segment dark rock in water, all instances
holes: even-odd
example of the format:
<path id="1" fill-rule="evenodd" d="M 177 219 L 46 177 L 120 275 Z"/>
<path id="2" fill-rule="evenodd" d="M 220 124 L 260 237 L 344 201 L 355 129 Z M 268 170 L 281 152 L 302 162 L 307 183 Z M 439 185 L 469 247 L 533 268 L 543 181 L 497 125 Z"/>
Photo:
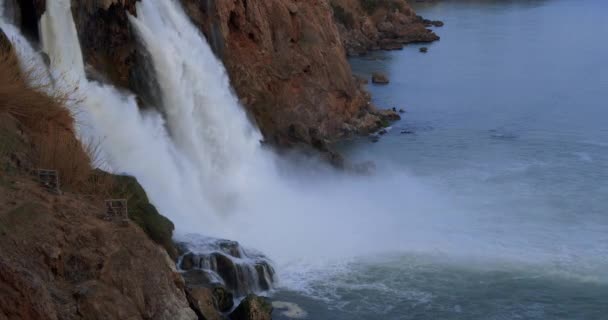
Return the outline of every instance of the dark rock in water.
<path id="1" fill-rule="evenodd" d="M 180 264 L 180 268 L 183 270 L 191 270 L 195 265 L 194 258 L 194 254 L 190 253 L 184 255 Z"/>
<path id="2" fill-rule="evenodd" d="M 403 114 L 404 112 L 405 114 L 405 110 L 403 109 L 399 109 L 399 113 Z"/>
<path id="3" fill-rule="evenodd" d="M 401 119 L 401 117 L 396 111 L 388 109 L 384 110 L 380 110 L 375 113 L 383 120 L 388 122 L 389 121 L 396 121 Z"/>
<path id="4" fill-rule="evenodd" d="M 267 299 L 253 295 L 248 295 L 234 311 L 230 315 L 230 319 L 235 320 L 270 320 L 271 318 L 273 308 L 270 302 L 267 301 Z"/>
<path id="5" fill-rule="evenodd" d="M 223 284 L 222 279 L 214 272 L 209 270 L 193 269 L 192 270 L 182 273 L 182 276 L 187 285 L 191 287 L 202 287 L 218 285 Z"/>
<path id="6" fill-rule="evenodd" d="M 223 287 L 213 287 L 213 296 L 216 303 L 217 309 L 223 312 L 227 312 L 232 309 L 234 305 L 234 301 L 233 294 L 227 290 Z"/>
<path id="7" fill-rule="evenodd" d="M 397 112 L 397 110 L 394 106 L 392 109 L 393 112 Z"/>
<path id="8" fill-rule="evenodd" d="M 415 134 L 415 132 L 411 130 L 407 129 L 405 129 L 401 131 L 401 134 Z"/>
<path id="9" fill-rule="evenodd" d="M 218 246 L 221 250 L 223 252 L 233 257 L 240 258 L 242 257 L 242 255 L 240 247 L 239 248 L 239 243 L 235 241 L 225 240 L 218 240 Z"/>
<path id="10" fill-rule="evenodd" d="M 443 22 L 439 20 L 434 20 L 436 21 L 432 21 L 431 24 L 436 27 L 440 27 L 444 26 L 444 22 Z"/>
<path id="11" fill-rule="evenodd" d="M 387 129 L 382 129 L 377 133 L 380 135 L 386 135 L 384 134 L 388 133 Z"/>
<path id="12" fill-rule="evenodd" d="M 425 53 L 428 52 L 428 48 L 426 47 L 423 47 L 419 48 L 419 50 L 421 53 Z"/>
<path id="13" fill-rule="evenodd" d="M 379 141 L 380 139 L 381 138 L 377 135 L 370 135 L 370 138 L 371 142 L 375 143 Z"/>
<path id="14" fill-rule="evenodd" d="M 388 77 L 384 74 L 376 72 L 375 71 L 372 75 L 372 82 L 376 84 L 388 84 L 389 82 L 389 81 Z"/>
<path id="15" fill-rule="evenodd" d="M 200 319 L 211 320 L 220 320 L 224 319 L 218 308 L 214 297 L 212 288 L 198 287 L 190 288 L 186 290 L 187 298 L 191 307 L 195 312 Z"/>
<path id="16" fill-rule="evenodd" d="M 197 249 L 200 253 L 191 252 L 182 256 L 180 263 L 180 269 L 189 271 L 184 274 L 184 278 L 189 286 L 196 285 L 201 286 L 216 284 L 222 284 L 239 298 L 249 293 L 271 290 L 274 280 L 275 272 L 268 259 L 259 253 L 245 250 L 235 241 L 212 239 L 206 239 Z"/>

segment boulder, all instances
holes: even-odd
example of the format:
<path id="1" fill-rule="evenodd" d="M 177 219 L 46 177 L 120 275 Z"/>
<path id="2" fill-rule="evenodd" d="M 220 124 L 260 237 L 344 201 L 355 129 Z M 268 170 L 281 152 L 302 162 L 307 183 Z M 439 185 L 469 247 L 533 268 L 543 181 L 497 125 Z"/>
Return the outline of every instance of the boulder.
<path id="1" fill-rule="evenodd" d="M 419 48 L 419 51 L 422 53 L 426 53 L 428 52 L 428 48 L 426 47 L 423 47 Z"/>
<path id="2" fill-rule="evenodd" d="M 187 296 L 191 307 L 200 318 L 208 320 L 220 320 L 224 319 L 217 306 L 216 300 L 215 300 L 212 288 L 200 287 L 193 288 L 186 289 Z"/>
<path id="3" fill-rule="evenodd" d="M 396 121 L 401 119 L 401 116 L 395 111 L 391 109 L 382 109 L 384 110 L 379 110 L 377 111 L 377 115 L 383 120 L 387 122 L 392 121 Z"/>
<path id="4" fill-rule="evenodd" d="M 385 74 L 377 72 L 374 72 L 372 75 L 372 83 L 379 84 L 387 84 L 389 83 L 389 79 L 388 78 Z"/>
<path id="5" fill-rule="evenodd" d="M 216 304 L 217 309 L 223 312 L 227 312 L 231 310 L 234 305 L 234 298 L 232 293 L 225 288 L 221 286 L 213 287 L 213 294 L 214 300 Z"/>
<path id="6" fill-rule="evenodd" d="M 183 256 L 181 262 L 179 266 L 181 270 L 189 270 L 193 269 L 194 266 L 195 268 L 195 264 L 194 257 L 195 257 L 193 253 L 187 253 L 187 254 Z"/>
<path id="7" fill-rule="evenodd" d="M 440 27 L 444 26 L 444 22 L 437 20 L 433 21 L 432 20 L 431 24 L 436 27 Z"/>
<path id="8" fill-rule="evenodd" d="M 230 315 L 231 320 L 272 320 L 272 312 L 273 308 L 270 302 L 268 302 L 265 298 L 254 295 L 248 295 Z"/>

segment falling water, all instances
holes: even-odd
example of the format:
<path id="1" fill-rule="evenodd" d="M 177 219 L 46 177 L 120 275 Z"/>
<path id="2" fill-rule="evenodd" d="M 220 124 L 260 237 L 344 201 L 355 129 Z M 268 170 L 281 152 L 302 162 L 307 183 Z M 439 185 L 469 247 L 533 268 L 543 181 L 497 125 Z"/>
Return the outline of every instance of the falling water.
<path id="1" fill-rule="evenodd" d="M 47 11 L 41 21 L 43 47 L 50 57 L 54 79 L 75 96 L 71 104 L 82 135 L 99 139 L 109 168 L 136 176 L 156 206 L 175 223 L 181 240 L 189 240 L 198 268 L 212 270 L 224 258 L 214 254 L 220 253 L 239 263 L 246 259 L 185 236 L 186 231 L 233 239 L 262 250 L 278 262 L 278 270 L 284 285 L 296 289 L 327 272 L 342 271 L 343 260 L 362 255 L 373 256 L 379 252 L 421 253 L 447 257 L 467 266 L 473 261 L 489 265 L 499 265 L 506 261 L 514 265 L 532 265 L 576 275 L 597 274 L 605 280 L 605 248 L 592 246 L 579 235 L 580 243 L 562 235 L 572 234 L 570 230 L 558 224 L 526 224 L 516 219 L 508 220 L 509 212 L 497 211 L 489 215 L 479 208 L 479 199 L 464 199 L 450 186 L 441 186 L 441 181 L 429 181 L 409 175 L 402 170 L 381 169 L 378 175 L 363 180 L 328 172 L 314 178 L 306 177 L 294 169 L 288 178 L 274 168 L 276 160 L 259 147 L 260 134 L 249 122 L 232 91 L 224 68 L 212 53 L 202 35 L 196 30 L 175 0 L 147 0 L 137 4 L 138 16 L 129 18 L 152 59 L 162 93 L 162 113 L 140 111 L 133 96 L 110 86 L 87 80 L 76 31 L 69 9 L 69 0 L 47 1 Z M 606 243 L 605 233 L 597 232 L 596 243 Z M 244 269 L 237 267 L 236 275 L 251 271 L 249 263 Z M 551 250 L 553 243 L 563 244 L 560 250 Z"/>
<path id="2" fill-rule="evenodd" d="M 131 21 L 152 58 L 163 97 L 163 110 L 167 117 L 167 124 L 171 135 L 176 144 L 199 167 L 195 173 L 205 186 L 205 192 L 200 194 L 219 212 L 223 212 L 233 206 L 243 191 L 243 186 L 253 183 L 251 172 L 261 165 L 260 133 L 251 125 L 231 89 L 226 71 L 196 27 L 192 24 L 175 0 L 168 1 L 144 1 L 137 4 L 137 17 L 130 16 Z"/>
<path id="3" fill-rule="evenodd" d="M 153 61 L 159 71 L 167 122 L 156 112 L 141 113 L 133 96 L 111 86 L 87 80 L 76 28 L 71 16 L 70 0 L 47 2 L 47 9 L 41 20 L 41 30 L 44 50 L 50 57 L 54 80 L 67 92 L 73 92 L 70 106 L 77 121 L 80 134 L 89 139 L 100 139 L 102 155 L 109 170 L 125 172 L 138 178 L 157 207 L 180 226 L 187 225 L 193 216 L 204 216 L 208 227 L 219 229 L 219 224 L 213 224 L 214 216 L 208 202 L 218 197 L 217 188 L 226 177 L 234 177 L 241 169 L 235 155 L 238 151 L 244 156 L 253 156 L 259 146 L 259 134 L 248 122 L 231 92 L 225 75 L 222 83 L 204 87 L 205 82 L 216 83 L 210 79 L 223 70 L 217 59 L 200 66 L 192 63 L 195 59 L 174 54 L 171 59 L 164 57 Z M 269 288 L 273 277 L 272 267 L 261 254 L 247 254 L 242 248 L 236 256 L 213 249 L 218 241 L 207 239 L 196 249 L 200 259 L 229 263 L 233 272 L 217 270 L 209 265 L 199 265 L 197 269 L 208 269 L 221 275 L 238 295 Z M 147 46 L 156 59 L 160 48 L 156 42 Z M 196 54 L 213 56 L 206 46 L 200 45 Z M 187 31 L 185 21 L 178 20 L 175 26 Z M 167 7 L 166 13 L 170 17 L 178 13 L 170 11 L 179 7 Z M 198 75 L 207 74 L 207 68 L 211 68 L 212 73 L 202 80 Z M 142 9 L 142 18 L 152 12 Z M 184 41 L 201 41 L 200 37 L 196 39 L 178 39 Z M 204 106 L 221 106 L 221 108 L 200 108 Z M 224 192 L 229 189 L 227 184 L 222 184 Z M 182 46 L 177 48 L 183 52 L 188 51 Z M 170 70 L 180 70 L 184 73 L 178 73 Z M 205 123 L 200 122 L 205 119 L 210 119 Z M 218 182 L 215 186 L 210 181 Z"/>
<path id="4" fill-rule="evenodd" d="M 199 200 L 203 191 L 200 182 L 191 173 L 196 171 L 195 167 L 175 146 L 167 133 L 164 120 L 160 114 L 150 111 L 141 113 L 133 95 L 126 92 L 122 92 L 111 86 L 87 80 L 85 75 L 83 59 L 74 22 L 70 10 L 70 0 L 47 1 L 47 9 L 41 20 L 41 31 L 44 50 L 50 57 L 54 78 L 63 85 L 63 90 L 73 92 L 70 107 L 74 112 L 80 134 L 86 138 L 100 142 L 104 162 L 110 170 L 134 175 L 144 187 L 152 200 L 161 212 L 169 214 L 174 221 L 184 221 L 184 216 L 200 210 L 205 210 L 206 204 Z"/>

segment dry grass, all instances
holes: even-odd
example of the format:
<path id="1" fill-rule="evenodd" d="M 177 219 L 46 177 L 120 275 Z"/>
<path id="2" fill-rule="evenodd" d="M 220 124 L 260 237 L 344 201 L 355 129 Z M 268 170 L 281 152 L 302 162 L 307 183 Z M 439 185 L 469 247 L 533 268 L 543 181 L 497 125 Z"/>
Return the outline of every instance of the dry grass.
<path id="1" fill-rule="evenodd" d="M 60 174 L 61 186 L 79 188 L 86 183 L 92 170 L 91 157 L 81 142 L 76 138 L 73 119 L 69 111 L 64 105 L 67 100 L 64 96 L 47 94 L 45 88 L 30 85 L 32 77 L 36 76 L 35 71 L 22 71 L 18 60 L 12 48 L 3 47 L 0 53 L 0 114 L 16 119 L 31 142 L 31 150 L 30 155 L 33 166 L 40 168 L 57 170 Z"/>

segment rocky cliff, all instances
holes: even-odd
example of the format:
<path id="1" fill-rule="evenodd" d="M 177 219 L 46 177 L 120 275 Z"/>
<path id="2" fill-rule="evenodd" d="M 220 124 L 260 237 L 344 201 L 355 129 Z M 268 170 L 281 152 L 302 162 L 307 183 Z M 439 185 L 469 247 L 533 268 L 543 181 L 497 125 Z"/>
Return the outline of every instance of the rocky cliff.
<path id="1" fill-rule="evenodd" d="M 417 15 L 409 4 L 404 0 L 330 0 L 344 47 L 349 55 L 360 55 L 372 50 L 390 50 L 401 49 L 404 44 L 415 42 L 431 42 L 440 38 L 426 27 L 433 25 L 439 26 L 443 24 L 438 21 L 428 21 Z"/>
<path id="2" fill-rule="evenodd" d="M 101 175 L 91 167 L 92 154 L 76 138 L 70 113 L 62 104 L 66 100 L 60 95 L 55 96 L 30 85 L 29 79 L 36 76 L 35 71 L 22 71 L 7 37 L 0 31 L 0 319 L 196 319 L 195 313 L 190 309 L 184 289 L 183 278 L 175 271 L 175 265 L 163 247 L 154 242 L 171 237 L 173 226 L 153 208 L 134 186 L 137 182 L 132 179 Z M 133 208 L 131 219 L 106 216 L 105 198 L 128 196 Z M 53 169 L 52 173 L 43 174 L 39 168 Z M 143 202 L 147 203 L 146 211 L 140 208 Z"/>
<path id="3" fill-rule="evenodd" d="M 242 0 L 232 1 L 215 1 L 209 7 L 207 1 L 193 0 L 182 0 L 187 12 L 206 35 L 227 67 L 234 87 L 242 102 L 251 112 L 267 139 L 282 145 L 295 141 L 310 142 L 315 139 L 333 139 L 356 132 L 368 130 L 373 123 L 364 123 L 358 119 L 369 114 L 368 102 L 369 98 L 361 89 L 353 77 L 336 27 L 334 23 L 332 10 L 327 1 L 303 1 L 281 0 L 251 1 Z"/>
<path id="4" fill-rule="evenodd" d="M 228 71 L 232 84 L 242 103 L 259 127 L 267 141 L 280 146 L 303 144 L 325 147 L 325 142 L 356 134 L 365 134 L 377 129 L 388 120 L 369 103 L 369 96 L 352 75 L 332 8 L 327 0 L 302 1 L 282 0 L 248 1 L 244 0 L 226 1 L 181 0 L 186 12 L 205 35 L 218 56 L 222 59 Z M 138 93 L 143 106 L 156 104 L 154 84 L 149 75 L 153 72 L 144 49 L 139 45 L 127 19 L 128 14 L 136 15 L 136 0 L 73 1 L 72 7 L 86 62 L 94 70 L 91 74 Z M 45 0 L 22 0 L 20 18 L 40 16 Z"/>

